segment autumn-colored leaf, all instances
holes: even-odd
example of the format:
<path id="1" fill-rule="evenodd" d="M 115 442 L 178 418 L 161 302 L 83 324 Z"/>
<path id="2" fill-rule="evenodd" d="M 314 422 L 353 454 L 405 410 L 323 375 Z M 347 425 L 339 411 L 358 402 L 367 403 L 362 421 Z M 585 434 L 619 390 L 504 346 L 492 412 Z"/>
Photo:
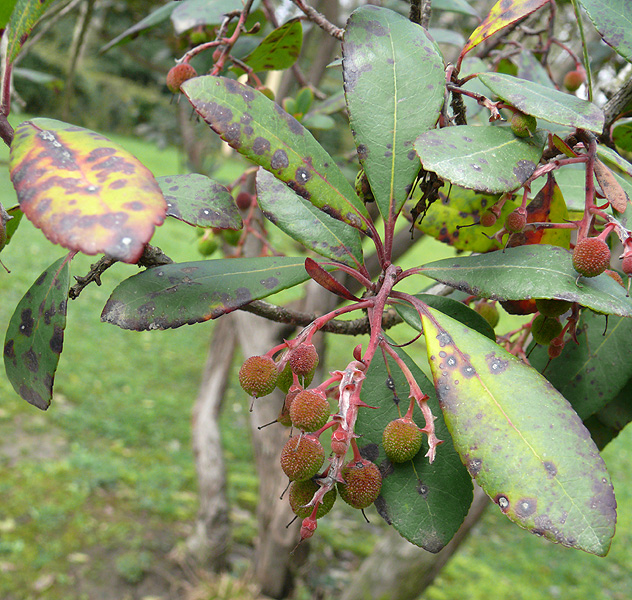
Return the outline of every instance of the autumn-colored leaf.
<path id="1" fill-rule="evenodd" d="M 339 282 L 312 259 L 308 257 L 305 260 L 305 268 L 307 272 L 314 281 L 329 291 L 338 295 L 343 298 L 353 301 L 360 300 L 350 292 L 344 285 Z"/>
<path id="2" fill-rule="evenodd" d="M 624 212 L 627 206 L 629 200 L 628 196 L 615 177 L 611 170 L 607 167 L 598 159 L 594 162 L 594 173 L 603 193 L 613 209 L 619 212 Z"/>
<path id="3" fill-rule="evenodd" d="M 35 226 L 41 229 L 49 240 L 71 250 L 91 254 L 104 253 L 123 262 L 134 263 L 139 259 L 156 226 L 162 224 L 166 211 L 166 204 L 159 186 L 151 172 L 127 151 L 98 133 L 52 119 L 34 119 L 23 123 L 16 128 L 10 154 L 11 179 L 16 190 L 22 211 Z"/>

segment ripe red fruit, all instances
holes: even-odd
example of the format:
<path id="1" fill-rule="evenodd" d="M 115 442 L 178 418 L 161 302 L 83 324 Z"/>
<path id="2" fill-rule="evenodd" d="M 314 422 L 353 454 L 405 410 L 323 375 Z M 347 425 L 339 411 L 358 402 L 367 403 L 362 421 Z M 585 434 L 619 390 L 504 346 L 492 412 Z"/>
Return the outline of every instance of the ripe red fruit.
<path id="1" fill-rule="evenodd" d="M 314 371 L 317 366 L 319 361 L 319 357 L 314 345 L 310 344 L 302 343 L 290 352 L 288 361 L 292 372 L 299 376 L 305 377 Z"/>
<path id="2" fill-rule="evenodd" d="M 606 274 L 610 277 L 621 286 L 625 287 L 622 279 L 620 275 L 620 274 L 615 271 L 608 269 L 607 269 L 603 272 Z"/>
<path id="3" fill-rule="evenodd" d="M 235 201 L 237 206 L 241 210 L 245 210 L 249 209 L 252 203 L 253 198 L 251 194 L 242 190 L 236 197 Z"/>
<path id="4" fill-rule="evenodd" d="M 563 329 L 562 324 L 555 318 L 547 317 L 543 315 L 538 315 L 534 320 L 532 324 L 531 331 L 534 341 L 541 345 L 548 345 L 555 338 L 559 336 Z"/>
<path id="5" fill-rule="evenodd" d="M 275 389 L 278 377 L 278 371 L 275 363 L 272 358 L 265 356 L 252 356 L 244 362 L 239 372 L 239 381 L 242 388 L 248 394 L 256 397 L 260 397 L 269 394 Z"/>
<path id="6" fill-rule="evenodd" d="M 337 484 L 339 493 L 342 499 L 354 508 L 361 509 L 366 508 L 376 500 L 379 495 L 381 489 L 382 479 L 381 473 L 376 465 L 370 461 L 363 459 L 357 461 L 352 460 L 343 467 L 341 474 L 345 482 Z"/>
<path id="7" fill-rule="evenodd" d="M 623 272 L 628 276 L 632 275 L 632 255 L 627 255 L 629 256 L 624 256 L 621 267 Z"/>
<path id="8" fill-rule="evenodd" d="M 401 463 L 412 459 L 420 451 L 422 444 L 422 432 L 412 420 L 404 417 L 391 421 L 384 430 L 382 439 L 382 443 L 386 454 L 390 461 L 396 463 Z"/>
<path id="9" fill-rule="evenodd" d="M 497 216 L 493 212 L 488 210 L 481 214 L 479 223 L 484 227 L 491 227 L 495 224 L 497 220 Z"/>
<path id="10" fill-rule="evenodd" d="M 291 509 L 299 518 L 304 519 L 312 514 L 313 506 L 305 507 L 312 499 L 314 495 L 319 489 L 319 485 L 311 479 L 302 481 L 294 481 L 289 488 L 289 494 L 288 498 Z M 336 488 L 334 486 L 330 491 L 325 494 L 322 502 L 319 506 L 316 513 L 315 518 L 318 519 L 327 514 L 332 508 L 337 496 Z"/>
<path id="11" fill-rule="evenodd" d="M 297 394 L 291 403 L 289 411 L 292 424 L 297 428 L 303 431 L 313 432 L 325 425 L 329 418 L 330 414 L 330 407 L 324 393 L 314 390 L 303 390 Z"/>
<path id="12" fill-rule="evenodd" d="M 560 356 L 563 350 L 564 346 L 564 341 L 558 337 L 552 340 L 548 348 L 548 354 L 550 359 L 556 358 Z"/>
<path id="13" fill-rule="evenodd" d="M 309 479 L 318 473 L 324 461 L 325 455 L 324 449 L 317 438 L 309 435 L 293 436 L 287 441 L 281 452 L 280 459 L 281 467 L 290 480 L 295 481 L 299 481 Z"/>
<path id="14" fill-rule="evenodd" d="M 514 233 L 522 231 L 526 225 L 527 220 L 525 214 L 516 210 L 507 215 L 505 222 L 505 228 L 510 232 Z"/>
<path id="15" fill-rule="evenodd" d="M 536 312 L 536 307 L 535 300 L 531 299 L 526 299 L 524 300 L 515 300 L 501 301 L 500 303 L 503 308 L 508 314 L 517 315 L 525 315 L 530 314 Z"/>
<path id="16" fill-rule="evenodd" d="M 585 81 L 586 77 L 584 72 L 579 70 L 573 70 L 566 73 L 563 82 L 564 87 L 571 92 L 575 92 Z"/>
<path id="17" fill-rule="evenodd" d="M 197 76 L 196 70 L 188 63 L 181 63 L 171 68 L 167 74 L 166 81 L 167 86 L 172 93 L 178 93 L 180 90 L 180 86 L 187 80 Z"/>
<path id="18" fill-rule="evenodd" d="M 602 273 L 609 267 L 610 257 L 610 250 L 606 242 L 598 238 L 583 238 L 575 246 L 572 257 L 573 266 L 577 272 L 586 277 L 596 277 Z"/>

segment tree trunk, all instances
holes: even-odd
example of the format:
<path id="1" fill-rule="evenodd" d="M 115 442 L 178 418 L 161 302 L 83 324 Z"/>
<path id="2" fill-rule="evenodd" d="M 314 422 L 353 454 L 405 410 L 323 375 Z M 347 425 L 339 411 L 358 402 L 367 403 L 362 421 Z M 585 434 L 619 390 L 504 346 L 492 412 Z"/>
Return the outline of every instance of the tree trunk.
<path id="1" fill-rule="evenodd" d="M 433 581 L 464 540 L 475 523 L 479 520 L 488 504 L 488 498 L 481 488 L 475 485 L 473 502 L 464 522 L 448 545 L 435 555 L 409 543 L 392 528 L 386 536 L 378 542 L 373 552 L 362 564 L 347 588 L 341 600 L 376 600 L 386 598 L 401 600 L 413 600 L 418 598 Z"/>
<path id="2" fill-rule="evenodd" d="M 218 419 L 224 395 L 227 387 L 236 346 L 235 319 L 233 315 L 225 315 L 215 323 L 202 382 L 193 411 L 192 426 L 192 442 L 199 487 L 199 509 L 193 534 L 187 539 L 187 550 L 199 562 L 217 572 L 227 569 L 227 559 L 230 537 L 229 508 L 226 492 L 226 474 Z"/>

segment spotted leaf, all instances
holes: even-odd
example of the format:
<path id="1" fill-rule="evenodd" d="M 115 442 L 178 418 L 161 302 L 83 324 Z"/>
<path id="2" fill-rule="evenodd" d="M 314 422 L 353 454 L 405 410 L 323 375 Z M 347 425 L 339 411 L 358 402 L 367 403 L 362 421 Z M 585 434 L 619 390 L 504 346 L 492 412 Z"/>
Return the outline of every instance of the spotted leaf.
<path id="1" fill-rule="evenodd" d="M 103 253 L 127 263 L 135 263 L 153 234 L 155 226 L 162 224 L 167 206 L 153 174 L 132 155 L 100 134 L 52 119 L 34 119 L 23 123 L 16 130 L 10 153 L 11 178 L 17 193 L 20 207 L 28 219 L 45 234 L 49 240 L 71 250 L 92 254 Z"/>
<path id="2" fill-rule="evenodd" d="M 444 99 L 445 77 L 442 57 L 424 29 L 394 11 L 367 4 L 355 10 L 348 21 L 343 42 L 343 70 L 344 84 L 351 125 L 360 162 L 365 171 L 380 212 L 385 220 L 395 218 L 407 198 L 420 168 L 419 160 L 412 145 L 417 136 L 433 127 L 438 119 Z"/>
<path id="3" fill-rule="evenodd" d="M 609 45 L 618 53 L 632 63 L 632 16 L 628 2 L 622 1 L 614 1 L 604 2 L 600 0 L 578 0 L 588 14 L 595 27 L 605 42 Z"/>
<path id="4" fill-rule="evenodd" d="M 615 528 L 616 503 L 610 478 L 599 452 L 579 417 L 566 400 L 537 372 L 487 338 L 434 309 L 429 309 L 422 319 L 429 361 L 441 408 L 456 449 L 471 475 L 510 520 L 533 533 L 560 544 L 602 556 L 607 554 Z"/>
<path id="5" fill-rule="evenodd" d="M 334 161 L 307 129 L 275 103 L 259 92 L 234 80 L 220 77 L 203 76 L 188 80 L 180 87 L 195 109 L 216 133 L 234 148 L 251 160 L 273 174 L 306 200 L 335 218 L 346 222 L 362 230 L 366 230 L 368 213 L 352 187 Z"/>
<path id="6" fill-rule="evenodd" d="M 193 174 L 158 177 L 157 181 L 162 191 L 167 204 L 167 215 L 196 226 L 238 230 L 242 228 L 242 220 L 232 196 L 225 186 L 203 175 Z"/>
<path id="7" fill-rule="evenodd" d="M 578 303 L 599 312 L 628 317 L 632 316 L 632 300 L 626 296 L 626 291 L 606 274 L 591 278 L 579 278 L 572 265 L 571 253 L 564 248 L 542 244 L 517 247 L 476 256 L 465 256 L 445 259 L 429 263 L 419 269 L 422 274 L 474 295 L 501 301 L 537 298 L 556 298 Z"/>
<path id="8" fill-rule="evenodd" d="M 460 59 L 470 50 L 492 35 L 535 11 L 547 3 L 549 0 L 498 0 L 482 23 L 473 31 L 467 43 L 461 52 Z"/>
<path id="9" fill-rule="evenodd" d="M 293 65 L 299 57 L 302 45 L 303 37 L 302 25 L 300 19 L 294 18 L 268 34 L 256 49 L 242 60 L 254 71 L 275 70 L 287 69 Z"/>
<path id="10" fill-rule="evenodd" d="M 168 329 L 209 320 L 233 311 L 257 299 L 263 298 L 306 281 L 310 277 L 304 269 L 304 258 L 282 257 L 224 259 L 170 264 L 148 269 L 123 281 L 115 288 L 102 311 L 101 320 L 118 326 L 124 329 L 143 330 Z"/>
<path id="11" fill-rule="evenodd" d="M 29 403 L 43 410 L 48 408 L 51 401 L 54 378 L 63 345 L 69 284 L 69 264 L 62 258 L 51 265 L 37 279 L 18 304 L 8 326 L 4 347 L 4 359 L 7 376 L 16 392 Z"/>
<path id="12" fill-rule="evenodd" d="M 456 532 L 466 515 L 472 500 L 472 483 L 455 450 L 445 424 L 431 383 L 415 363 L 400 349 L 396 350 L 410 369 L 422 391 L 430 396 L 428 403 L 436 418 L 435 425 L 437 436 L 445 442 L 438 447 L 435 461 L 431 465 L 425 455 L 428 448 L 425 438 L 422 448 L 415 458 L 405 463 L 393 464 L 387 459 L 382 446 L 382 434 L 387 424 L 405 413 L 409 402 L 408 396 L 409 390 L 405 377 L 389 356 L 389 371 L 380 356 L 372 361 L 362 387 L 361 398 L 371 406 L 376 406 L 378 410 L 360 409 L 355 431 L 361 435 L 357 440 L 362 456 L 376 463 L 379 467 L 383 477 L 380 495 L 375 503 L 378 513 L 404 537 L 411 542 L 431 552 L 437 552 L 446 545 Z M 417 409 L 413 416 L 419 427 L 424 427 L 425 422 Z M 387 378 L 391 375 L 394 390 L 387 387 Z"/>
<path id="13" fill-rule="evenodd" d="M 414 146 L 422 161 L 424 168 L 435 172 L 442 178 L 460 186 L 486 193 L 501 193 L 517 189 L 532 175 L 541 157 L 546 137 L 546 132 L 537 131 L 532 138 L 517 138 L 508 127 L 496 126 L 471 126 L 465 125 L 429 131 L 420 135 L 415 142 Z"/>
<path id="14" fill-rule="evenodd" d="M 309 249 L 327 258 L 357 267 L 362 263 L 362 250 L 359 232 L 345 223 L 332 218 L 298 195 L 267 171 L 260 169 L 256 176 L 257 201 L 264 215 L 280 229 Z"/>

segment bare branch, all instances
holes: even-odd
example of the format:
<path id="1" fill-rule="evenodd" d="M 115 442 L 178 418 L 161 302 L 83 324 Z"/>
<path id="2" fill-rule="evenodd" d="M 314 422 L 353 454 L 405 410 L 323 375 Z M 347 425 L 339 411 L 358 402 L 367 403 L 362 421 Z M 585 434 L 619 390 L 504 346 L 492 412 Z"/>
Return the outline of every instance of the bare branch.
<path id="1" fill-rule="evenodd" d="M 330 35 L 340 40 L 343 40 L 344 30 L 331 23 L 326 17 L 317 11 L 311 6 L 303 2 L 303 0 L 292 0 L 293 3 L 307 16 L 309 20 L 313 22 L 320 27 Z"/>

